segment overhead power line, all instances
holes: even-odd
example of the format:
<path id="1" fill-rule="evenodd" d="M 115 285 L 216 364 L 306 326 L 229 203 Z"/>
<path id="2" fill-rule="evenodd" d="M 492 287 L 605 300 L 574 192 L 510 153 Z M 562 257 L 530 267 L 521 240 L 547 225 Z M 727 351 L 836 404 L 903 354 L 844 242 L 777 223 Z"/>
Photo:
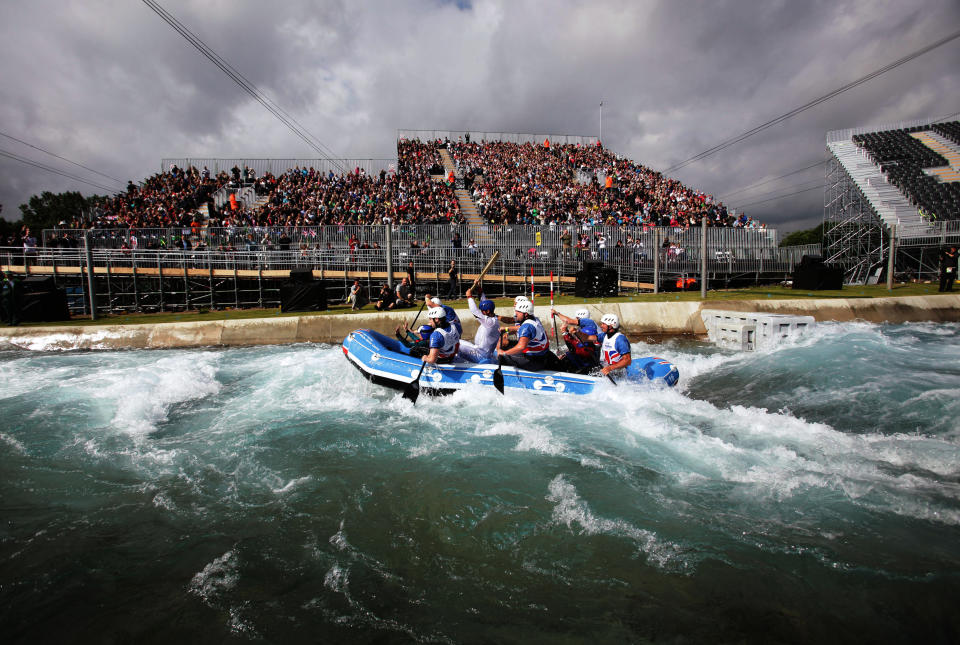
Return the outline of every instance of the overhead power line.
<path id="1" fill-rule="evenodd" d="M 345 171 L 334 153 L 271 99 L 205 43 L 154 0 L 142 0 L 145 4 L 178 33 L 252 97 L 323 158 L 330 161 L 340 170 Z"/>
<path id="2" fill-rule="evenodd" d="M 88 167 L 84 165 L 61 156 L 34 145 L 3 132 L 0 132 L 0 136 L 2 136 L 34 149 L 89 171 L 118 183 L 122 186 L 124 182 L 116 178 Z"/>
<path id="3" fill-rule="evenodd" d="M 726 201 L 731 197 L 740 193 L 748 191 L 766 184 L 822 165 L 826 163 L 826 160 L 822 160 L 817 162 L 764 181 L 759 182 L 720 197 L 722 201 Z"/>
<path id="4" fill-rule="evenodd" d="M 822 190 L 823 186 L 821 184 L 789 193 L 745 204 L 737 206 L 736 208 L 741 210 L 746 208 L 760 204 L 783 199 L 796 195 L 814 190 Z"/>
<path id="5" fill-rule="evenodd" d="M 116 188 L 112 188 L 77 176 L 29 159 L 8 151 L 0 149 L 0 156 L 4 156 L 24 164 L 36 167 L 47 171 L 106 191 L 112 194 L 118 192 Z"/>
<path id="6" fill-rule="evenodd" d="M 802 187 L 823 187 L 823 180 L 818 178 L 819 179 L 809 180 L 786 186 L 750 197 L 745 199 L 757 200 L 763 198 L 782 194 L 786 191 L 788 191 Z M 739 208 L 742 206 L 736 204 L 734 207 Z"/>
<path id="7" fill-rule="evenodd" d="M 913 60 L 920 56 L 960 37 L 960 30 L 952 34 L 895 61 L 879 69 L 818 98 L 732 138 L 726 140 L 717 145 L 666 169 L 664 173 L 674 172 L 692 163 L 703 159 L 740 142 L 752 136 L 839 95 L 901 65 Z"/>

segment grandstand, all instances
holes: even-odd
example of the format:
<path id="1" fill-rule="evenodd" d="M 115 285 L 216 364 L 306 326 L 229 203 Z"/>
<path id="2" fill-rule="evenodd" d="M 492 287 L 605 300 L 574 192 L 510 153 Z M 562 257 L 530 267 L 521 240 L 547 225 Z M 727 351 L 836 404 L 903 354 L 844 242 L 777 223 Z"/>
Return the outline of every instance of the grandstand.
<path id="1" fill-rule="evenodd" d="M 887 126 L 834 131 L 827 134 L 827 149 L 831 156 L 826 175 L 824 220 L 828 225 L 824 250 L 828 262 L 843 264 L 847 283 L 875 281 L 883 270 L 891 235 L 900 249 L 895 270 L 902 273 L 919 275 L 932 269 L 937 254 L 928 252 L 932 247 L 957 240 L 960 229 L 960 126 L 955 115 L 945 119 L 916 121 Z"/>
<path id="2" fill-rule="evenodd" d="M 496 249 L 503 255 L 490 275 L 503 295 L 529 289 L 530 276 L 554 274 L 564 290 L 589 263 L 605 262 L 621 290 L 659 289 L 690 282 L 706 268 L 708 284 L 730 286 L 787 280 L 804 255 L 821 255 L 821 246 L 780 249 L 776 232 L 742 213 L 736 214 L 709 195 L 604 148 L 596 138 L 546 134 L 534 135 L 456 131 L 398 131 L 396 159 L 163 159 L 160 173 L 103 201 L 87 221 L 43 233 L 42 246 L 18 268 L 16 253 L 7 252 L 6 268 L 50 275 L 79 294 L 87 288 L 82 279 L 91 263 L 98 281 L 97 310 L 130 311 L 279 305 L 279 286 L 293 268 L 308 268 L 327 285 L 332 301 L 356 277 L 374 291 L 380 281 L 392 282 L 411 263 L 420 281 L 439 283 L 449 259 L 459 259 L 464 280 Z M 890 231 L 896 229 L 902 247 L 897 257 L 918 276 L 936 257 L 923 249 L 958 236 L 956 120 L 829 133 L 827 146 L 832 155 L 826 182 L 827 261 L 844 264 L 847 282 L 864 282 L 883 267 Z M 71 306 L 88 311 L 85 298 L 76 297 Z M 89 258 L 79 249 L 86 245 L 93 251 Z"/>

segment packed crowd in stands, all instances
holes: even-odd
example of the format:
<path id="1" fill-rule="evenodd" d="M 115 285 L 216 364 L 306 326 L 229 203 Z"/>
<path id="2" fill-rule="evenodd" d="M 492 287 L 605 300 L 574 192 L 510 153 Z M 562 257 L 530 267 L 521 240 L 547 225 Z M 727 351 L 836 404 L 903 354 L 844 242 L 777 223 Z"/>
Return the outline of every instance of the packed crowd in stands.
<path id="1" fill-rule="evenodd" d="M 277 177 L 267 174 L 255 183 L 256 194 L 267 197 L 266 203 L 255 212 L 244 209 L 224 211 L 220 226 L 273 226 L 278 227 L 332 225 L 370 225 L 391 222 L 398 224 L 459 224 L 463 222 L 458 202 L 451 186 L 431 178 L 431 171 L 439 162 L 435 149 L 421 144 L 400 145 L 397 172 L 381 171 L 377 176 L 369 175 L 360 167 L 343 174 L 321 173 L 311 168 L 295 168 Z"/>
<path id="2" fill-rule="evenodd" d="M 92 227 L 133 229 L 179 227 L 197 230 L 203 226 L 237 228 L 270 226 L 281 228 L 329 225 L 465 224 L 450 176 L 445 176 L 440 150 L 448 148 L 485 221 L 493 225 L 553 225 L 572 224 L 691 227 L 699 225 L 702 217 L 712 226 L 762 228 L 760 224 L 742 214 L 738 219 L 710 196 L 687 187 L 648 168 L 612 154 L 600 146 L 533 144 L 401 140 L 398 144 L 397 168 L 372 174 L 359 167 L 340 174 L 298 167 L 276 176 L 267 172 L 259 177 L 247 166 L 211 176 L 209 169 L 171 167 L 138 185 L 130 183 L 126 191 L 106 199 L 96 207 Z M 223 187 L 252 186 L 260 199 L 256 209 L 238 201 L 215 208 L 212 195 Z M 63 222 L 63 228 L 90 228 L 90 222 Z M 208 220 L 197 208 L 207 203 Z"/>
<path id="3" fill-rule="evenodd" d="M 240 179 L 238 173 L 233 179 L 225 171 L 213 178 L 206 167 L 201 171 L 193 167 L 182 169 L 174 165 L 169 170 L 152 176 L 139 185 L 129 182 L 126 191 L 105 199 L 94 210 L 95 228 L 142 228 L 199 225 L 196 221 L 198 207 L 205 203 L 213 193 L 226 184 Z M 68 222 L 65 227 L 70 228 L 82 226 L 70 226 Z"/>
<path id="4" fill-rule="evenodd" d="M 745 216 L 735 217 L 709 195 L 693 190 L 646 167 L 616 156 L 600 146 L 555 145 L 546 140 L 541 144 L 492 142 L 480 143 L 460 142 L 449 144 L 450 151 L 485 220 L 493 224 L 551 225 L 574 223 L 598 225 L 687 227 L 700 225 L 701 218 L 708 218 L 708 225 L 759 228 L 763 225 Z"/>

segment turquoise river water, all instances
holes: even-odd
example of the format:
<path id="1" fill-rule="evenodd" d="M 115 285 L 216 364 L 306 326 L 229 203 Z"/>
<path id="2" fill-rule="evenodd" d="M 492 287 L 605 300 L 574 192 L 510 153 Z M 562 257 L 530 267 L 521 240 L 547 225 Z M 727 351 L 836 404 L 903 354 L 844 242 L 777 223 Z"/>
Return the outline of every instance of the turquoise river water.
<path id="1" fill-rule="evenodd" d="M 5 643 L 264 643 L 661 643 L 960 642 L 960 325 L 880 325 L 823 323 L 801 340 L 759 353 L 730 352 L 691 339 L 633 345 L 638 355 L 657 354 L 676 362 L 682 377 L 676 389 L 608 385 L 590 398 L 473 391 L 408 403 L 395 392 L 369 383 L 348 364 L 339 346 L 311 345 L 225 349 L 131 351 L 0 350 L 0 625 Z"/>

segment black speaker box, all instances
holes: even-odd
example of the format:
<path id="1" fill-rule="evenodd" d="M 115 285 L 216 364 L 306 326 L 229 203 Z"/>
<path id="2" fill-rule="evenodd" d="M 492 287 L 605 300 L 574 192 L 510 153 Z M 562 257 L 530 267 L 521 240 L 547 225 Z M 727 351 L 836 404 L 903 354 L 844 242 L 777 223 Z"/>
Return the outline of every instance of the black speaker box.
<path id="1" fill-rule="evenodd" d="M 313 272 L 311 268 L 298 267 L 290 270 L 289 279 L 296 283 L 308 283 L 314 280 Z"/>
<path id="2" fill-rule="evenodd" d="M 618 294 L 617 271 L 611 268 L 603 268 L 602 263 L 585 263 L 584 269 L 576 274 L 575 295 L 579 297 L 593 297 L 614 296 Z"/>
<path id="3" fill-rule="evenodd" d="M 65 289 L 53 287 L 48 291 L 27 290 L 25 287 L 20 306 L 20 320 L 24 322 L 49 322 L 66 320 L 70 319 Z M 30 286 L 35 290 L 37 282 Z M 32 277 L 24 280 L 25 285 Z M 51 287 L 53 279 L 49 280 Z"/>
<path id="4" fill-rule="evenodd" d="M 311 282 L 287 282 L 280 286 L 281 312 L 320 311 L 328 310 L 326 291 L 322 281 L 313 281 Z"/>
<path id="5" fill-rule="evenodd" d="M 21 285 L 24 293 L 51 292 L 57 288 L 53 276 L 28 276 L 22 280 Z"/>
<path id="6" fill-rule="evenodd" d="M 825 264 L 821 256 L 804 256 L 794 272 L 792 288 L 796 290 L 841 290 L 843 285 L 843 271 L 841 267 Z"/>

